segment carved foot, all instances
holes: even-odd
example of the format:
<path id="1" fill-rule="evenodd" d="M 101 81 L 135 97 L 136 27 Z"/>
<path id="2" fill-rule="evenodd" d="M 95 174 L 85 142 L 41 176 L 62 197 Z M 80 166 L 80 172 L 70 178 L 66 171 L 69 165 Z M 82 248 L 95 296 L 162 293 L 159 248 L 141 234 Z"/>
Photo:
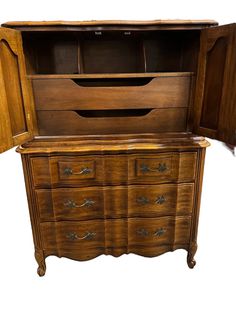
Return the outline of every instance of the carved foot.
<path id="1" fill-rule="evenodd" d="M 42 250 L 36 250 L 35 253 L 35 258 L 37 262 L 39 267 L 38 266 L 37 272 L 40 277 L 45 275 L 46 271 L 46 267 L 45 258 Z"/>
<path id="2" fill-rule="evenodd" d="M 192 244 L 190 245 L 187 257 L 187 261 L 188 267 L 192 269 L 196 264 L 196 260 L 195 262 L 194 255 L 196 254 L 197 248 L 197 244 L 196 242 L 192 242 L 194 243 L 190 243 Z"/>

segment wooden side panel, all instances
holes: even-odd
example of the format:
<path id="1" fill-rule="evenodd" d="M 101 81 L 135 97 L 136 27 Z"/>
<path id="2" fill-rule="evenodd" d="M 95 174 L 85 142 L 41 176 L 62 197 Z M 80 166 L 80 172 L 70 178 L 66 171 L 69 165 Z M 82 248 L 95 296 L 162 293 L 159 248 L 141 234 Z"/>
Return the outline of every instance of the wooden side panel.
<path id="1" fill-rule="evenodd" d="M 235 47 L 236 41 L 236 24 L 228 25 L 202 30 L 199 64 L 196 86 L 194 131 L 199 134 L 220 140 L 236 146 L 236 97 L 235 86 L 236 56 L 236 51 Z"/>
<path id="2" fill-rule="evenodd" d="M 33 135 L 33 131 L 35 124 L 35 115 L 33 107 L 32 96 L 30 93 L 30 88 L 29 83 L 26 79 L 26 75 L 21 40 L 21 36 L 19 32 L 12 30 L 1 28 L 0 32 L 0 97 L 1 101 L 0 106 L 1 113 L 0 118 L 0 123 L 1 127 L 0 131 L 0 153 L 16 145 L 21 144 L 25 141 L 31 139 Z"/>

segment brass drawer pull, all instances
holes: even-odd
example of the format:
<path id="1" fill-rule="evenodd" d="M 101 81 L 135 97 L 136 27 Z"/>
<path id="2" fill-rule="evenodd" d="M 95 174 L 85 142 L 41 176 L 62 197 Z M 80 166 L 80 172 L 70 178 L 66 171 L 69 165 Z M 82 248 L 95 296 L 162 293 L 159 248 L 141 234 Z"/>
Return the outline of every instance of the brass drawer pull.
<path id="1" fill-rule="evenodd" d="M 80 237 L 74 232 L 71 232 L 67 234 L 66 237 L 70 240 L 89 240 L 93 239 L 96 235 L 96 233 L 92 232 L 86 232 L 86 234 L 84 236 Z"/>
<path id="2" fill-rule="evenodd" d="M 137 234 L 141 236 L 148 236 L 149 234 L 149 233 L 146 229 L 142 228 L 142 229 L 137 230 Z"/>
<path id="3" fill-rule="evenodd" d="M 163 235 L 166 231 L 166 230 L 162 228 L 158 228 L 160 229 L 157 229 L 155 233 L 153 235 L 157 237 L 159 237 Z"/>
<path id="4" fill-rule="evenodd" d="M 146 205 L 149 204 L 149 199 L 146 197 L 143 196 L 138 198 L 137 197 L 136 202 L 142 205 Z"/>
<path id="5" fill-rule="evenodd" d="M 148 165 L 144 164 L 141 165 L 141 171 L 145 173 L 150 172 L 161 172 L 161 173 L 166 171 L 168 169 L 166 163 L 159 163 L 157 167 L 153 168 L 150 168 Z"/>
<path id="6" fill-rule="evenodd" d="M 143 197 L 140 197 L 136 199 L 137 203 L 141 204 L 142 205 L 146 205 L 150 203 L 150 201 L 147 197 L 141 196 Z M 166 198 L 162 195 L 160 196 L 158 196 L 155 201 L 155 204 L 162 205 L 166 200 Z"/>
<path id="7" fill-rule="evenodd" d="M 142 228 L 138 230 L 137 229 L 137 234 L 141 236 L 146 237 L 150 235 L 152 235 L 156 237 L 159 237 L 163 235 L 166 231 L 164 228 L 159 228 L 152 234 L 149 233 L 149 231 L 143 228 Z"/>
<path id="8" fill-rule="evenodd" d="M 64 170 L 64 174 L 69 176 L 70 175 L 77 175 L 90 174 L 93 170 L 91 168 L 85 167 L 80 170 L 82 171 L 75 173 L 77 172 L 73 172 L 73 169 L 69 168 L 65 168 Z"/>
<path id="9" fill-rule="evenodd" d="M 159 195 L 155 201 L 156 204 L 161 205 L 166 201 L 166 199 L 162 194 L 160 197 Z"/>
<path id="10" fill-rule="evenodd" d="M 89 207 L 93 206 L 95 203 L 96 202 L 90 199 L 86 199 L 83 201 L 85 202 L 80 205 L 77 205 L 75 201 L 71 200 L 66 201 L 64 204 L 64 206 L 65 206 L 71 209 L 74 208 Z"/>

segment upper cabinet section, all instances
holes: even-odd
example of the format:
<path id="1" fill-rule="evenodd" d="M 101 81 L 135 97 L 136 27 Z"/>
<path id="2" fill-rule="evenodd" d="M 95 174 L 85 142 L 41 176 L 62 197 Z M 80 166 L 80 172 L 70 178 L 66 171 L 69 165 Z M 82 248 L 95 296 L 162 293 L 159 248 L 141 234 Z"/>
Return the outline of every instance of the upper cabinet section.
<path id="1" fill-rule="evenodd" d="M 32 138 L 33 134 L 33 127 L 35 122 L 33 106 L 27 79 L 26 78 L 26 74 L 23 53 L 22 49 L 21 34 L 14 30 L 4 28 L 0 28 L 0 114 L 0 152 L 3 152 Z"/>
<path id="2" fill-rule="evenodd" d="M 102 31 L 70 32 L 25 32 L 22 34 L 23 38 L 24 50 L 26 58 L 27 72 L 30 75 L 57 75 L 68 74 L 72 75 L 85 74 L 124 73 L 144 73 L 167 72 L 190 72 L 196 70 L 197 54 L 199 47 L 199 30 L 194 30 L 190 32 L 185 30 L 169 31 L 162 30 L 156 31 L 123 31 L 115 30 L 113 31 L 106 30 Z"/>
<path id="3" fill-rule="evenodd" d="M 208 20 L 199 21 L 183 20 L 158 20 L 154 21 L 102 21 L 68 22 L 64 21 L 44 22 L 8 22 L 3 25 L 22 31 L 24 50 L 27 62 L 27 73 L 30 75 L 69 75 L 127 73 L 183 72 L 188 72 L 195 71 L 196 67 L 197 54 L 199 47 L 199 42 L 200 30 L 218 24 L 214 21 Z"/>
<path id="4" fill-rule="evenodd" d="M 195 120 L 195 132 L 199 134 L 220 140 L 232 145 L 236 146 L 236 74 L 236 24 L 232 24 L 203 30 L 202 29 L 197 79 L 196 90 L 195 105 L 194 103 L 195 112 L 194 116 Z"/>

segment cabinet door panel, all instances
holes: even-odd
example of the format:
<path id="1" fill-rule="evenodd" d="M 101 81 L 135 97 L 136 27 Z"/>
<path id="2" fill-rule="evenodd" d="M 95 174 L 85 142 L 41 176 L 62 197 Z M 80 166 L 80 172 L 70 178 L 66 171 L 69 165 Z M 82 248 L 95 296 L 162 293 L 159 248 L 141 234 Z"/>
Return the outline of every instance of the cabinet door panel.
<path id="1" fill-rule="evenodd" d="M 30 85 L 26 78 L 26 75 L 24 61 L 21 38 L 21 34 L 17 31 L 3 28 L 0 28 L 0 113 L 1 111 L 0 120 L 0 152 L 5 151 L 32 138 L 33 136 L 33 127 L 35 124 L 35 116 L 33 107 L 32 96 L 30 92 Z"/>
<path id="2" fill-rule="evenodd" d="M 198 72 L 196 86 L 194 125 L 194 131 L 198 134 L 223 141 L 229 144 L 236 145 L 236 92 L 235 88 L 236 84 L 236 78 L 235 74 L 236 68 L 236 24 L 214 27 L 202 30 Z"/>

